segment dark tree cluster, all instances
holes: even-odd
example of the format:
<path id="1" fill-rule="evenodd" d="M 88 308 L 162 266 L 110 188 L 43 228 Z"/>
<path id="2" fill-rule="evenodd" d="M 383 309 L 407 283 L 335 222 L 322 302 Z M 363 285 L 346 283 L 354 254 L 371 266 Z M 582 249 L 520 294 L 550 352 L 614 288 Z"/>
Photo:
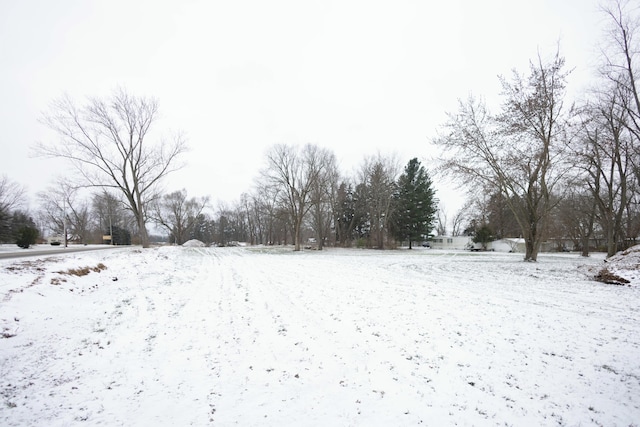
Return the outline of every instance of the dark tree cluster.
<path id="1" fill-rule="evenodd" d="M 312 145 L 301 146 L 274 145 L 265 160 L 266 165 L 253 191 L 242 195 L 239 202 L 231 206 L 221 205 L 213 216 L 201 213 L 187 238 L 197 238 L 205 243 L 225 246 L 243 242 L 266 245 L 292 245 L 296 251 L 305 248 L 321 249 L 325 246 L 384 248 L 426 240 L 433 229 L 433 218 L 437 205 L 434 188 L 426 170 L 417 159 L 411 159 L 401 176 L 395 160 L 378 156 L 365 159 L 356 178 L 343 177 L 337 170 L 335 156 L 328 150 Z"/>
<path id="2" fill-rule="evenodd" d="M 21 248 L 26 249 L 35 244 L 39 234 L 39 232 L 32 218 L 25 213 L 20 211 L 15 211 L 11 218 L 10 227 L 11 239 Z"/>
<path id="3" fill-rule="evenodd" d="M 25 249 L 36 243 L 39 236 L 39 231 L 32 217 L 25 211 L 21 209 L 24 204 L 24 195 L 25 191 L 22 187 L 5 176 L 0 177 L 0 243 L 7 243 L 16 244 L 20 247 Z"/>

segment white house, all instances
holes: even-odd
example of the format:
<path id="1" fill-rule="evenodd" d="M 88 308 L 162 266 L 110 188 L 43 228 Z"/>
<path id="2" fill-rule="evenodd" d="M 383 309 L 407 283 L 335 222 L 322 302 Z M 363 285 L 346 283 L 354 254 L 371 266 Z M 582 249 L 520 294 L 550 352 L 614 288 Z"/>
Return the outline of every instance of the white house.
<path id="1" fill-rule="evenodd" d="M 473 243 L 471 236 L 436 236 L 430 240 L 431 248 L 434 249 L 461 250 L 480 250 L 482 245 L 478 243 Z M 522 238 L 505 238 L 487 243 L 486 250 L 490 251 L 522 253 L 526 252 L 525 240 Z M 557 244 L 552 242 L 543 242 L 540 248 L 540 252 L 552 252 L 557 250 Z"/>
<path id="2" fill-rule="evenodd" d="M 473 246 L 472 237 L 468 236 L 437 236 L 431 239 L 431 249 L 441 249 L 462 250 L 467 249 L 472 246 Z"/>

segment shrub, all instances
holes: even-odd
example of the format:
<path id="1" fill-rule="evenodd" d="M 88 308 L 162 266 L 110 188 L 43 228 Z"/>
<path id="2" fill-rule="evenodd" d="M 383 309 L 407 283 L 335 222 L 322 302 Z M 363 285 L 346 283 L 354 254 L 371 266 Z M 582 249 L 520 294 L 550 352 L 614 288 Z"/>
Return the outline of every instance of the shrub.
<path id="1" fill-rule="evenodd" d="M 26 249 L 30 247 L 30 245 L 35 244 L 39 233 L 37 229 L 33 227 L 27 226 L 22 226 L 17 230 L 16 243 L 19 247 Z"/>
<path id="2" fill-rule="evenodd" d="M 480 243 L 483 249 L 486 249 L 488 243 L 493 240 L 493 233 L 491 229 L 487 226 L 483 225 L 476 231 L 475 235 L 472 240 L 475 243 Z"/>

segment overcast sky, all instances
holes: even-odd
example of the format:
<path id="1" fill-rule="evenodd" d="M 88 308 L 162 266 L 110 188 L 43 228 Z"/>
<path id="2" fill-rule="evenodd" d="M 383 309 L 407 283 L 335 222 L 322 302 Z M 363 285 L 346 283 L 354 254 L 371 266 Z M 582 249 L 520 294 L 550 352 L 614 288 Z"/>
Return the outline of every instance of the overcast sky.
<path id="1" fill-rule="evenodd" d="M 553 55 L 558 41 L 570 67 L 576 68 L 570 80 L 575 90 L 585 85 L 593 71 L 595 47 L 601 35 L 597 0 L 516 0 L 272 1 L 44 0 L 0 1 L 0 173 L 26 186 L 31 196 L 45 189 L 55 177 L 69 172 L 57 162 L 30 157 L 32 144 L 56 137 L 37 120 L 53 100 L 65 93 L 80 101 L 86 96 L 108 96 L 116 87 L 123 87 L 133 94 L 158 98 L 162 117 L 157 127 L 185 132 L 190 146 L 185 168 L 164 182 L 167 192 L 185 188 L 191 196 L 210 195 L 214 201 L 232 202 L 251 189 L 268 147 L 276 143 L 314 143 L 334 150 L 345 174 L 352 172 L 367 155 L 396 153 L 403 164 L 417 156 L 427 167 L 435 154 L 428 144 L 448 111 L 455 111 L 457 100 L 472 93 L 494 99 L 500 91 L 497 74 L 509 74 L 514 67 L 526 73 L 528 61 L 540 52 L 543 56 Z M 437 196 L 453 207 L 460 201 L 442 188 Z"/>

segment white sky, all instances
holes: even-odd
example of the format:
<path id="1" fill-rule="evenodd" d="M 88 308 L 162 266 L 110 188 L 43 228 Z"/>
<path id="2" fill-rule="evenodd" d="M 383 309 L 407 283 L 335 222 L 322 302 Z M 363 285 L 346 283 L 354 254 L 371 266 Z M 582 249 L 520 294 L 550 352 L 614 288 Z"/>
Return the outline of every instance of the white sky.
<path id="1" fill-rule="evenodd" d="M 0 173 L 26 186 L 32 196 L 45 189 L 55 177 L 68 173 L 58 162 L 30 157 L 32 144 L 56 137 L 37 121 L 52 100 L 66 92 L 81 102 L 85 96 L 107 96 L 120 85 L 133 94 L 157 97 L 161 106 L 161 128 L 184 131 L 191 147 L 184 170 L 170 176 L 164 186 L 170 191 L 186 188 L 190 196 L 210 195 L 213 200 L 232 202 L 252 187 L 268 147 L 276 143 L 314 143 L 332 149 L 348 174 L 368 155 L 396 153 L 403 164 L 418 156 L 428 168 L 433 152 L 428 143 L 448 111 L 455 111 L 457 100 L 472 92 L 490 99 L 499 93 L 498 73 L 508 75 L 513 67 L 526 72 L 529 58 L 554 53 L 558 39 L 573 73 L 574 90 L 585 84 L 593 69 L 595 44 L 601 37 L 597 0 L 531 0 L 257 1 L 59 0 L 0 1 Z M 438 196 L 448 207 L 460 203 L 449 189 L 436 185 Z"/>

